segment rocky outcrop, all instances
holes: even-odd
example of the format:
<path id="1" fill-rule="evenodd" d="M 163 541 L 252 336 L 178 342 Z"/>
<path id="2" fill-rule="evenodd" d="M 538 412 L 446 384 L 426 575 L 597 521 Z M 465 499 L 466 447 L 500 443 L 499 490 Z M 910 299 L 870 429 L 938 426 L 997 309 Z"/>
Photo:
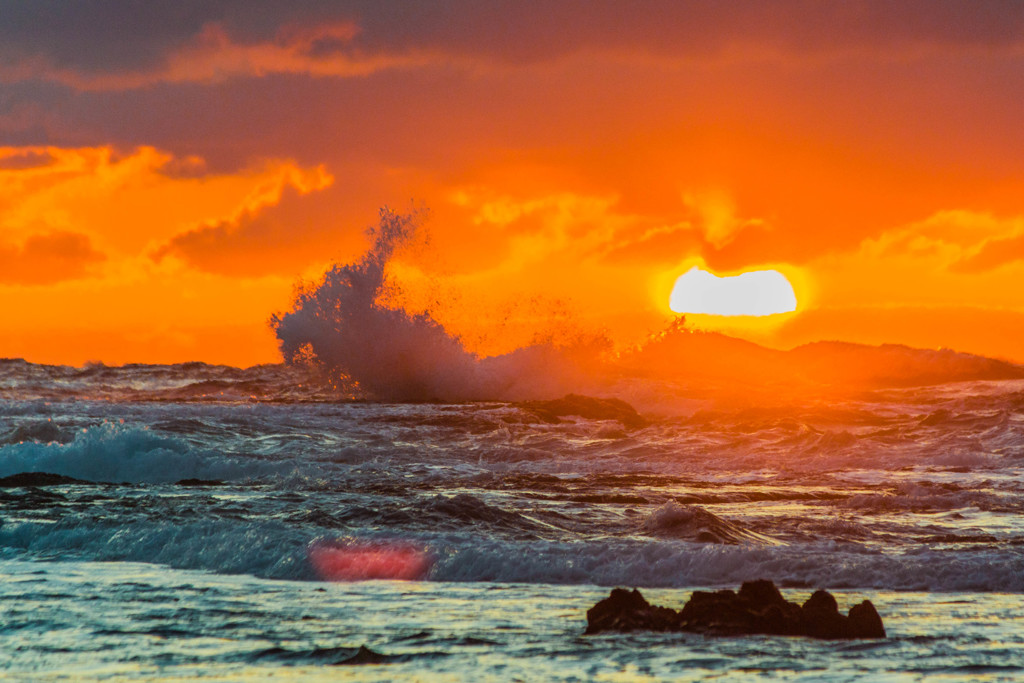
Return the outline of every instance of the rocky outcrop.
<path id="1" fill-rule="evenodd" d="M 645 426 L 647 422 L 631 405 L 619 399 L 611 398 L 596 398 L 574 394 L 569 394 L 562 398 L 545 401 L 527 401 L 519 404 L 524 411 L 544 422 L 559 423 L 560 417 L 573 416 L 597 420 L 616 420 L 626 427 L 636 428 Z"/>
<path id="2" fill-rule="evenodd" d="M 361 645 L 356 653 L 350 657 L 337 663 L 341 665 L 355 665 L 378 664 L 388 663 L 389 658 L 388 656 L 374 651 L 367 647 Z"/>
<path id="3" fill-rule="evenodd" d="M 58 474 L 43 472 L 23 472 L 0 478 L 0 488 L 31 487 L 35 487 L 57 485 L 80 484 L 91 484 L 93 483 Z"/>
<path id="4" fill-rule="evenodd" d="M 786 600 L 770 580 L 744 582 L 739 591 L 723 590 L 714 592 L 696 591 L 681 610 L 650 605 L 638 590 L 614 589 L 609 597 L 599 602 L 587 612 L 587 635 L 610 631 L 621 632 L 641 630 L 699 633 L 724 636 L 761 635 L 805 636 L 826 639 L 884 638 L 886 634 L 881 618 L 871 602 L 866 600 L 851 608 L 848 615 L 840 614 L 834 597 L 826 591 L 818 590 L 802 605 Z"/>

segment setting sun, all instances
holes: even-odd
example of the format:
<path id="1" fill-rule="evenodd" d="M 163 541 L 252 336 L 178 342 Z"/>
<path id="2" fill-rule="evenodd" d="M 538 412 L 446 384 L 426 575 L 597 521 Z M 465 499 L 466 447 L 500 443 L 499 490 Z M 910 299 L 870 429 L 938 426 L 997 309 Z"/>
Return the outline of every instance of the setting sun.
<path id="1" fill-rule="evenodd" d="M 792 286 L 782 273 L 772 270 L 750 271 L 733 276 L 721 277 L 707 271 L 694 267 L 676 280 L 670 298 L 670 307 L 674 312 L 730 316 L 763 316 L 791 312 L 797 310 L 797 299 Z"/>

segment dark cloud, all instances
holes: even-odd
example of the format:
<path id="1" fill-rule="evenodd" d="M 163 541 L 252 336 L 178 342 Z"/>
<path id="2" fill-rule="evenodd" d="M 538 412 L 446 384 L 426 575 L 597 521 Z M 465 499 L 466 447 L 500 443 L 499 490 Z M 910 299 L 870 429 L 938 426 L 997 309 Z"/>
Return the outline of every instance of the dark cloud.
<path id="1" fill-rule="evenodd" d="M 42 79 L 52 69 L 87 75 L 158 71 L 174 53 L 195 44 L 206 27 L 218 26 L 234 44 L 285 43 L 296 31 L 343 22 L 354 22 L 360 30 L 351 41 L 328 35 L 304 45 L 303 53 L 313 61 L 341 53 L 365 57 L 419 52 L 478 61 L 523 62 L 545 60 L 581 51 L 625 51 L 684 56 L 706 55 L 747 43 L 788 51 L 820 51 L 938 46 L 995 47 L 1020 44 L 1024 35 L 1024 4 L 1013 0 L 906 0 L 896 3 L 885 0 L 832 3 L 798 0 L 773 2 L 698 0 L 649 2 L 639 7 L 615 0 L 531 1 L 527 0 L 347 1 L 177 0 L 173 2 L 86 0 L 70 3 L 59 0 L 1 0 L 0 7 L 0 62 Z"/>
<path id="2" fill-rule="evenodd" d="M 59 0 L 36 0 L 32 2 L 6 0 L 0 3 L 0 53 L 9 64 L 19 59 L 41 59 L 56 68 L 69 68 L 90 72 L 154 67 L 164 60 L 168 52 L 191 40 L 205 22 L 217 20 L 223 14 L 217 4 L 182 0 L 168 3 L 139 0 L 126 2 L 95 0 L 82 0 L 70 3 Z"/>
<path id="3" fill-rule="evenodd" d="M 69 231 L 30 236 L 22 246 L 0 245 L 0 283 L 9 284 L 41 285 L 82 278 L 87 275 L 91 266 L 105 259 L 105 255 L 93 248 L 87 236 Z"/>

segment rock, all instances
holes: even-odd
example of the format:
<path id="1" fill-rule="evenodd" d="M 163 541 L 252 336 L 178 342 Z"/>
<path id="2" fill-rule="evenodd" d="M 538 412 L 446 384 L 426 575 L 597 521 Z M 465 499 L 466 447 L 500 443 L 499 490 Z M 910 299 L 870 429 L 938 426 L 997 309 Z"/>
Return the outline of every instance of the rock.
<path id="1" fill-rule="evenodd" d="M 353 665 L 376 664 L 384 663 L 388 660 L 388 656 L 374 651 L 364 646 L 360 646 L 356 654 L 337 663 L 341 665 Z"/>
<path id="2" fill-rule="evenodd" d="M 558 423 L 560 417 L 569 415 L 598 420 L 617 420 L 627 427 L 643 427 L 648 423 L 631 405 L 619 399 L 611 398 L 603 399 L 574 394 L 569 394 L 560 399 L 544 401 L 527 401 L 519 404 L 521 408 L 540 420 L 550 423 Z"/>
<path id="3" fill-rule="evenodd" d="M 44 472 L 23 472 L 0 478 L 0 488 L 51 486 L 52 485 L 81 484 L 91 484 L 93 483 L 62 475 Z"/>
<path id="4" fill-rule="evenodd" d="M 209 480 L 193 478 L 189 478 L 180 480 L 174 483 L 178 486 L 195 487 L 209 487 L 224 486 L 225 482 L 218 480 Z"/>
<path id="5" fill-rule="evenodd" d="M 881 618 L 873 604 L 868 600 L 864 600 L 859 604 L 852 607 L 849 612 L 849 622 L 852 638 L 886 638 L 886 632 Z"/>
<path id="6" fill-rule="evenodd" d="M 624 632 L 637 630 L 668 631 L 678 630 L 679 614 L 670 608 L 651 606 L 638 590 L 628 590 L 617 588 L 612 591 L 610 596 L 598 603 L 587 612 L 588 626 L 585 633 L 590 634 L 606 631 Z"/>
<path id="7" fill-rule="evenodd" d="M 837 603 L 833 596 L 824 590 L 818 590 L 801 606 L 801 615 L 808 631 L 822 638 L 830 639 L 850 637 L 846 635 L 848 618 L 839 613 Z"/>
<path id="8" fill-rule="evenodd" d="M 802 606 L 786 600 L 771 580 L 744 582 L 738 593 L 731 590 L 695 591 L 681 610 L 650 605 L 638 590 L 614 589 L 609 596 L 588 610 L 586 635 L 615 630 L 619 632 L 640 630 L 688 632 L 727 636 L 748 635 L 771 635 L 804 636 L 826 639 L 885 638 L 885 632 L 881 618 L 870 601 L 864 601 L 850 610 L 849 616 L 842 615 L 833 596 L 824 590 L 816 591 Z"/>

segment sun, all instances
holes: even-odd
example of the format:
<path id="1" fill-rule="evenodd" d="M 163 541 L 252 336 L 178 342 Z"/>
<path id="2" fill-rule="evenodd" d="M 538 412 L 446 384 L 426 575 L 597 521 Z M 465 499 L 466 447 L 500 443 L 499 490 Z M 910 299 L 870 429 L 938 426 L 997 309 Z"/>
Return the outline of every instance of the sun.
<path id="1" fill-rule="evenodd" d="M 762 270 L 746 272 L 735 276 L 721 277 L 695 266 L 677 278 L 671 292 L 669 306 L 675 313 L 727 316 L 767 316 L 796 311 L 797 299 L 793 286 L 782 272 L 774 270 Z"/>

